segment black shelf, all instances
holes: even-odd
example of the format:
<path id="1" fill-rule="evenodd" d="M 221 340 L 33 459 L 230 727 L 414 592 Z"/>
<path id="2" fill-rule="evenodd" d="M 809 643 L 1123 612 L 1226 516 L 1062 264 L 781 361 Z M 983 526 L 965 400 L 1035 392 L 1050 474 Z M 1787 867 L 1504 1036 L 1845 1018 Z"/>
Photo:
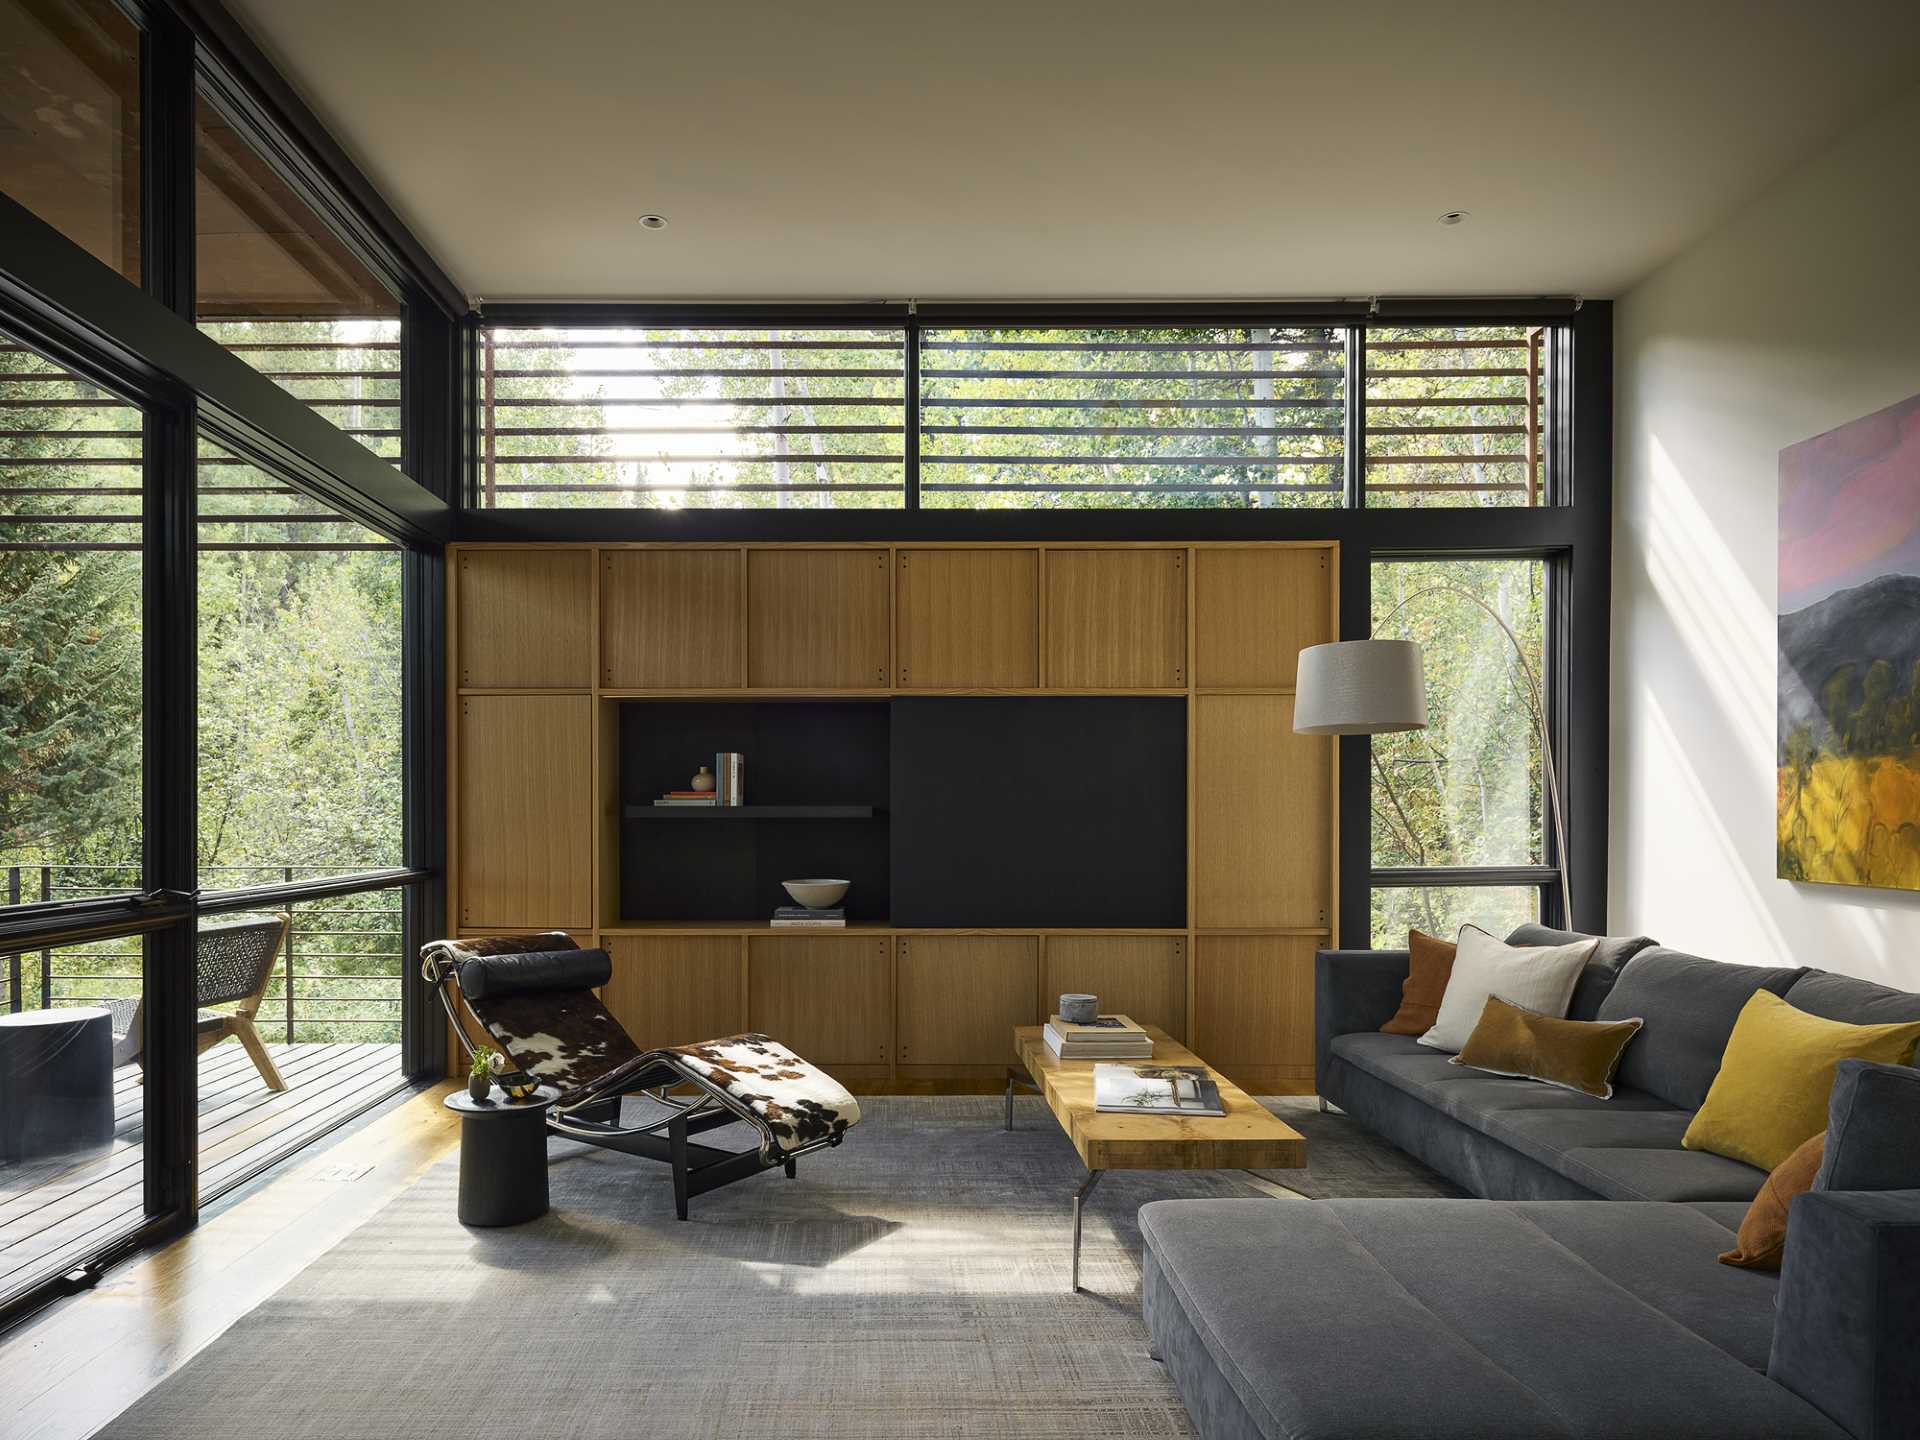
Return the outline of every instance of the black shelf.
<path id="1" fill-rule="evenodd" d="M 879 807 L 868 805 L 762 805 L 748 804 L 735 806 L 669 805 L 626 805 L 624 814 L 627 820 L 704 820 L 708 821 L 777 820 L 815 821 L 824 820 L 867 820 L 882 812 Z"/>

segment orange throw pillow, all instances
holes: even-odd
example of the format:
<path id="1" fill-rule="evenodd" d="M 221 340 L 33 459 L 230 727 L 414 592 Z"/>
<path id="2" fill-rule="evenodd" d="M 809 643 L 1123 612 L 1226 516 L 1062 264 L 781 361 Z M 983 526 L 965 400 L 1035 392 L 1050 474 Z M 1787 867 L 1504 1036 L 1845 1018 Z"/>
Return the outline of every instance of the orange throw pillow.
<path id="1" fill-rule="evenodd" d="M 1825 1131 L 1807 1140 L 1773 1170 L 1752 1203 L 1739 1228 L 1736 1248 L 1717 1257 L 1722 1263 L 1743 1268 L 1774 1271 L 1780 1270 L 1792 1199 L 1810 1190 L 1824 1157 Z"/>
<path id="2" fill-rule="evenodd" d="M 1410 967 L 1408 977 L 1403 983 L 1403 998 L 1397 1013 L 1381 1027 L 1381 1032 L 1417 1037 L 1426 1033 L 1435 1023 L 1450 977 L 1456 953 L 1455 944 L 1412 929 L 1409 933 Z"/>

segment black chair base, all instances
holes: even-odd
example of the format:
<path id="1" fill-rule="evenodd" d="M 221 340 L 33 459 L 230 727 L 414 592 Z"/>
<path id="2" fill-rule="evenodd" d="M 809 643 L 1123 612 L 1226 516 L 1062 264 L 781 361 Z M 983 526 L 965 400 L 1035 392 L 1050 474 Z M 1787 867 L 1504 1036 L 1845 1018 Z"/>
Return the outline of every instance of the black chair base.
<path id="1" fill-rule="evenodd" d="M 645 1130 L 618 1128 L 619 1097 L 615 1096 L 549 1118 L 549 1130 L 553 1134 L 621 1153 L 665 1162 L 672 1166 L 676 1214 L 681 1221 L 688 1220 L 690 1198 L 773 1168 L 781 1167 L 788 1178 L 796 1178 L 798 1152 L 765 1154 L 759 1147 L 737 1152 L 694 1142 L 690 1137 L 740 1122 L 737 1115 L 722 1109 L 691 1115 L 676 1115 L 665 1121 L 663 1136 L 659 1126 Z M 838 1145 L 839 1136 L 822 1144 Z"/>

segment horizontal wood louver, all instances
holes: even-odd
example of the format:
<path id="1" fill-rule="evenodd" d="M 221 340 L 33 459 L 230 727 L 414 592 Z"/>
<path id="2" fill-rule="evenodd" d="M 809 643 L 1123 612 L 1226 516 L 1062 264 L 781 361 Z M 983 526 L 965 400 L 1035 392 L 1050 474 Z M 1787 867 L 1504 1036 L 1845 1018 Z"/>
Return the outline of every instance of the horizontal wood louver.
<path id="1" fill-rule="evenodd" d="M 900 329 L 649 328 L 564 330 L 493 327 L 480 334 L 478 380 L 483 442 L 477 484 L 480 505 L 504 508 L 581 506 L 778 508 L 899 507 L 905 495 L 905 340 Z"/>
<path id="2" fill-rule="evenodd" d="M 919 405 L 923 504 L 928 507 L 1080 506 L 1119 507 L 1331 507 L 1343 502 L 1344 332 L 1332 328 L 1288 329 L 1255 326 L 1052 329 L 927 329 L 921 339 Z"/>

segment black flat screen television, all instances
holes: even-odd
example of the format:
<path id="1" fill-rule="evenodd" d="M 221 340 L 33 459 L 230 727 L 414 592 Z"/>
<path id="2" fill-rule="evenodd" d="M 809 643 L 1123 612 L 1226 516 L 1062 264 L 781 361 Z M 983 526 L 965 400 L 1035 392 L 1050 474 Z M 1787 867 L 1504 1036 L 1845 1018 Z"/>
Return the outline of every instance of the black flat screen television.
<path id="1" fill-rule="evenodd" d="M 1186 701 L 1172 697 L 901 697 L 891 704 L 891 922 L 898 927 L 1184 928 L 1186 921 Z"/>

